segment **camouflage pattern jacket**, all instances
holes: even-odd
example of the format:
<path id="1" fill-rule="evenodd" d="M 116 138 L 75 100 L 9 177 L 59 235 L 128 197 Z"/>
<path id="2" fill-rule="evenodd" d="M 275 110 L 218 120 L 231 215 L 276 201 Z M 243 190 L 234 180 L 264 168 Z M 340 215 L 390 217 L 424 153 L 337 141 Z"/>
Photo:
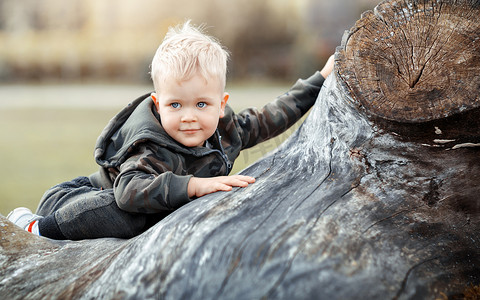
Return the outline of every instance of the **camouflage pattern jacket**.
<path id="1" fill-rule="evenodd" d="M 113 188 L 116 201 L 121 209 L 131 212 L 146 213 L 157 213 L 171 211 L 193 200 L 188 197 L 187 186 L 191 176 L 201 177 L 228 176 L 234 161 L 241 151 L 284 132 L 305 114 L 315 102 L 324 80 L 321 73 L 317 72 L 306 80 L 299 79 L 289 91 L 261 109 L 250 108 L 235 114 L 227 104 L 224 117 L 220 119 L 216 133 L 208 141 L 211 147 L 185 147 L 174 140 L 162 129 L 160 117 L 149 94 L 139 97 L 117 114 L 108 124 L 98 138 L 95 149 L 95 158 L 101 169 L 89 177 L 94 187 Z"/>

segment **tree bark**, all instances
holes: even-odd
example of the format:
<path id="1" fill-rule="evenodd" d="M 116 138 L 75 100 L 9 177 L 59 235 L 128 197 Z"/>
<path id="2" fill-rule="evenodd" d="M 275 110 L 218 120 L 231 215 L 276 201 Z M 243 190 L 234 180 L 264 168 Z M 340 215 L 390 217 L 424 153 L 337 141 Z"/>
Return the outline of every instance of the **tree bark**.
<path id="1" fill-rule="evenodd" d="M 44 297 L 72 298 L 167 299 L 439 299 L 480 296 L 480 161 L 478 120 L 479 62 L 478 49 L 480 34 L 477 26 L 480 10 L 479 1 L 394 1 L 381 2 L 374 12 L 367 12 L 346 35 L 337 51 L 335 73 L 327 79 L 315 106 L 302 126 L 277 150 L 241 172 L 256 177 L 256 184 L 227 193 L 216 193 L 200 198 L 177 210 L 145 233 L 131 240 L 103 239 L 79 241 L 54 241 L 34 236 L 19 229 L 0 215 L 0 294 L 10 299 L 34 299 Z M 396 42 L 389 48 L 386 37 Z"/>

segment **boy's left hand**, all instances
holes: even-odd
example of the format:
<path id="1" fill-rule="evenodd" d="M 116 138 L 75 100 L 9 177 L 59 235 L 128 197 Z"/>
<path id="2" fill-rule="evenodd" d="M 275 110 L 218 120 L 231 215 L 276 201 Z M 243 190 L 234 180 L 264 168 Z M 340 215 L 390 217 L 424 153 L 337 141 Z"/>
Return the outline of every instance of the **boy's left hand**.
<path id="1" fill-rule="evenodd" d="M 325 65 L 321 71 L 320 72 L 325 79 L 328 77 L 328 76 L 332 71 L 334 67 L 334 55 L 331 55 L 328 59 Z"/>

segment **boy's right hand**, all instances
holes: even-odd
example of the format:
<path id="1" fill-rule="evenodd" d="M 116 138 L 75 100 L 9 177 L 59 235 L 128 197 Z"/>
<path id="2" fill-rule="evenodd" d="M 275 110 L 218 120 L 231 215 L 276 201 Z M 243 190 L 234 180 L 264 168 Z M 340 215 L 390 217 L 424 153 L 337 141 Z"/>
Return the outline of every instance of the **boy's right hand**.
<path id="1" fill-rule="evenodd" d="M 205 178 L 195 177 L 191 177 L 188 184 L 188 195 L 190 198 L 195 197 L 200 197 L 212 193 L 219 191 L 231 191 L 233 187 L 246 187 L 250 184 L 255 182 L 255 178 L 249 176 L 237 175 L 233 175 L 229 176 L 224 176 Z"/>

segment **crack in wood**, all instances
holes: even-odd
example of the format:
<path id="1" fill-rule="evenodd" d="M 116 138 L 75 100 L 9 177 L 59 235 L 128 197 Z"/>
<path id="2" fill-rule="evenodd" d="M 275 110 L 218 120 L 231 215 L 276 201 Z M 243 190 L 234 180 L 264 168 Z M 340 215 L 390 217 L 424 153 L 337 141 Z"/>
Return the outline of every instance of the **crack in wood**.
<path id="1" fill-rule="evenodd" d="M 402 281 L 401 286 L 397 293 L 393 299 L 396 300 L 401 296 L 401 294 L 405 291 L 408 279 L 413 271 L 419 267 L 425 264 L 434 260 L 436 260 L 440 257 L 434 257 L 420 262 L 409 268 L 406 273 Z"/>
<path id="2" fill-rule="evenodd" d="M 433 177 L 430 181 L 429 185 L 429 189 L 427 193 L 423 196 L 422 201 L 423 201 L 430 207 L 434 206 L 435 204 L 439 202 L 439 195 L 440 197 L 439 189 L 440 185 L 442 182 L 442 180 L 437 180 L 437 178 Z"/>
<path id="3" fill-rule="evenodd" d="M 415 210 L 420 208 L 426 206 L 426 204 L 422 204 L 422 205 L 417 206 L 410 209 L 404 209 L 397 212 L 393 214 L 376 221 L 366 228 L 361 234 L 363 235 L 372 228 L 377 225 L 388 220 L 396 217 L 403 214 L 408 213 Z"/>
<path id="4" fill-rule="evenodd" d="M 426 65 L 424 64 L 420 70 L 418 74 L 413 80 L 410 84 L 410 88 L 414 88 L 415 86 L 419 81 L 421 77 Z"/>

